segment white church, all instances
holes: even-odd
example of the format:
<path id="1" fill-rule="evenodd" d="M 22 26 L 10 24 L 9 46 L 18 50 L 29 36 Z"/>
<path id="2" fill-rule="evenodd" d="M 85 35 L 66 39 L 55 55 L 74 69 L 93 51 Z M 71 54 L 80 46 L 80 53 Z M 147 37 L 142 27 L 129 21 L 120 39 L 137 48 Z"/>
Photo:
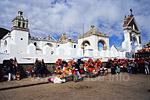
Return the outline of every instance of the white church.
<path id="1" fill-rule="evenodd" d="M 32 37 L 30 34 L 28 26 L 28 19 L 24 19 L 23 16 L 23 12 L 21 11 L 18 12 L 18 16 L 11 21 L 13 25 L 10 31 L 2 28 L 0 28 L 0 63 L 4 62 L 2 61 L 4 60 L 16 57 L 19 64 L 20 63 L 34 63 L 34 62 L 36 58 L 41 59 L 45 59 L 43 60 L 47 63 L 54 63 L 58 58 L 65 59 L 70 59 L 78 57 L 92 57 L 93 59 L 100 58 L 103 60 L 101 61 L 107 61 L 108 58 L 112 58 L 116 57 L 122 59 L 127 57 L 127 55 L 130 55 L 133 50 L 132 46 L 134 41 L 134 45 L 135 51 L 142 48 L 141 43 L 140 30 L 136 22 L 131 9 L 131 14 L 130 14 L 127 19 L 125 15 L 124 21 L 123 28 L 125 40 L 122 44 L 122 48 L 123 50 L 121 51 L 114 46 L 110 47 L 109 46 L 109 34 L 105 35 L 94 28 L 94 25 L 92 25 L 90 30 L 82 35 L 82 36 L 78 35 L 78 39 L 77 40 L 73 40 L 70 38 L 66 37 L 66 33 L 62 33 L 62 37 L 57 40 L 50 35 L 47 36 L 47 38 L 42 38 Z M 98 44 L 102 42 L 103 48 L 104 49 L 100 50 L 99 49 Z"/>

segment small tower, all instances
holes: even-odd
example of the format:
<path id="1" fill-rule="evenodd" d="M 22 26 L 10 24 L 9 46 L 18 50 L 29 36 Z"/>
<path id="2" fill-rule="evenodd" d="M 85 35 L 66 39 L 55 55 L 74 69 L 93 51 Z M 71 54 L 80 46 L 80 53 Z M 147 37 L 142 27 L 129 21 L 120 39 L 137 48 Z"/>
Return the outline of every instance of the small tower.
<path id="1" fill-rule="evenodd" d="M 18 47 L 17 53 L 26 53 L 27 51 L 28 42 L 29 36 L 28 21 L 28 19 L 24 19 L 23 17 L 23 13 L 24 12 L 20 11 L 18 12 L 18 16 L 13 19 L 12 22 L 13 25 L 11 29 L 11 37 L 12 43 L 16 44 Z"/>
<path id="2" fill-rule="evenodd" d="M 28 31 L 29 33 L 28 24 L 28 19 L 25 20 L 23 17 L 23 13 L 24 12 L 20 11 L 18 12 L 18 16 L 12 20 L 13 27 L 11 28 L 11 32 L 13 30 L 17 30 Z"/>
<path id="3" fill-rule="evenodd" d="M 133 14 L 132 13 L 132 9 L 130 9 L 131 14 L 127 17 L 125 15 L 123 27 L 124 35 L 125 40 L 124 40 L 122 44 L 122 48 L 127 52 L 135 52 L 140 49 L 142 48 L 141 45 L 141 34 L 140 34 L 141 32 L 137 24 Z"/>

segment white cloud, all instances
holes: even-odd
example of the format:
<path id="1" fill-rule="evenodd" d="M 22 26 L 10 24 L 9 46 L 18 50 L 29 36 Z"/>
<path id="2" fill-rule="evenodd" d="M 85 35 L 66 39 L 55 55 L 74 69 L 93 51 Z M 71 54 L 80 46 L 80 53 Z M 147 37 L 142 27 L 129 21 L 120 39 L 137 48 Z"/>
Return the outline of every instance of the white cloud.
<path id="1" fill-rule="evenodd" d="M 97 29 L 101 32 L 106 34 L 108 32 L 110 36 L 116 36 L 121 40 L 123 36 L 123 27 L 122 27 L 125 15 L 129 15 L 130 14 L 129 9 L 131 8 L 133 9 L 133 13 L 137 22 L 139 25 L 141 30 L 142 38 L 148 40 L 142 42 L 144 43 L 148 42 L 150 29 L 149 23 L 150 21 L 150 8 L 149 6 L 150 2 L 147 0 L 66 0 L 67 2 L 62 1 L 64 0 L 2 0 L 0 6 L 0 27 L 4 27 L 8 29 L 10 29 L 12 24 L 11 23 L 12 19 L 17 16 L 17 12 L 21 9 L 24 13 L 24 18 L 30 19 L 29 20 L 29 27 L 31 35 L 36 36 L 38 35 L 40 37 L 41 33 L 46 35 L 50 34 L 55 37 L 55 36 L 59 36 L 64 32 L 66 32 L 68 37 L 77 37 L 77 32 L 78 33 L 82 34 L 83 32 L 83 22 L 84 24 L 84 32 L 88 31 L 89 30 L 91 25 L 95 25 L 95 29 Z"/>

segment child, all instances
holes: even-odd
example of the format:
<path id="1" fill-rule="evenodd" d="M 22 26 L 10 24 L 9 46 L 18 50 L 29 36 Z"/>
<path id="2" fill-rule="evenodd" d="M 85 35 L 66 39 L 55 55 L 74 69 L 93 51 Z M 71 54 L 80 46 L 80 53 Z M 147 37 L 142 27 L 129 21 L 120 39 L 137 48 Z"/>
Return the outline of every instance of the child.
<path id="1" fill-rule="evenodd" d="M 120 74 L 120 70 L 119 66 L 116 67 L 117 71 L 117 74 Z"/>

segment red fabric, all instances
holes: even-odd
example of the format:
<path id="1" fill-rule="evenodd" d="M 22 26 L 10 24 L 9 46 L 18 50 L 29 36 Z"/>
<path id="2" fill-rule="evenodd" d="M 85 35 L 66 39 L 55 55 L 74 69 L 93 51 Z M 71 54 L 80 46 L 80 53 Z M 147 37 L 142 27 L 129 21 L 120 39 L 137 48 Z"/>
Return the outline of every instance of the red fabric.
<path id="1" fill-rule="evenodd" d="M 89 71 L 93 71 L 93 69 L 91 68 L 89 68 Z"/>
<path id="2" fill-rule="evenodd" d="M 76 70 L 74 70 L 74 75 L 76 75 Z"/>
<path id="3" fill-rule="evenodd" d="M 79 71 L 82 73 L 84 73 L 84 70 L 82 69 Z"/>
<path id="4" fill-rule="evenodd" d="M 89 61 L 93 59 L 89 58 Z"/>
<path id="5" fill-rule="evenodd" d="M 31 69 L 27 70 L 31 73 L 32 73 L 32 70 Z"/>

